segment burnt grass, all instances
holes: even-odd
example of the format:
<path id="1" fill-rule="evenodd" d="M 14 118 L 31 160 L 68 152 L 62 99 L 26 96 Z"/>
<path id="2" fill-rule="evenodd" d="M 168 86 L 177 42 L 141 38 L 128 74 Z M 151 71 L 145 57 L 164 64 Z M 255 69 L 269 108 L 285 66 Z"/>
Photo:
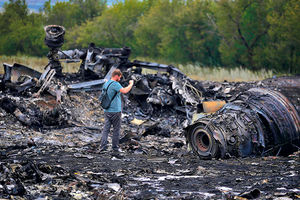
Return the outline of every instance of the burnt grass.
<path id="1" fill-rule="evenodd" d="M 124 152 L 120 153 L 113 153 L 110 147 L 107 152 L 97 152 L 101 136 L 101 130 L 103 126 L 103 112 L 96 100 L 98 93 L 82 93 L 70 94 L 59 107 L 63 107 L 67 125 L 38 128 L 39 127 L 29 127 L 21 123 L 11 114 L 0 108 L 0 198 L 7 199 L 249 199 L 256 197 L 260 199 L 300 199 L 300 151 L 284 156 L 257 156 L 242 158 L 229 157 L 225 159 L 201 160 L 188 148 L 182 130 L 182 124 L 185 119 L 185 115 L 167 110 L 161 110 L 160 114 L 146 118 L 141 118 L 134 114 L 136 106 L 133 102 L 129 103 L 129 107 L 124 114 L 122 120 L 122 132 L 121 137 L 125 136 L 122 141 L 121 146 Z M 34 105 L 39 107 L 39 112 L 58 106 L 50 96 L 48 100 L 35 101 Z M 5 97 L 13 98 L 26 109 L 34 107 L 32 101 L 5 94 L 1 94 L 1 99 Z M 285 87 L 290 81 L 281 82 L 276 79 L 263 82 L 273 86 L 282 83 L 281 87 Z M 131 122 L 136 118 L 144 120 L 144 124 L 138 125 Z M 261 83 L 242 83 L 247 89 Z M 285 95 L 293 96 L 299 92 L 295 88 L 291 88 L 290 93 Z M 299 96 L 293 103 L 299 109 Z M 210 88 L 213 83 L 204 83 L 205 88 Z M 233 84 L 232 88 L 242 89 L 239 85 Z M 250 193 L 255 190 L 256 194 Z"/>

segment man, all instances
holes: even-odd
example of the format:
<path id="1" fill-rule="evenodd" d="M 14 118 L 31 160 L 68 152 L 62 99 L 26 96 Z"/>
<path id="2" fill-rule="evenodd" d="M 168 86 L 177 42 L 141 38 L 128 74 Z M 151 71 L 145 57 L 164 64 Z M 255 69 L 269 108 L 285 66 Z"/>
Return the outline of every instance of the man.
<path id="1" fill-rule="evenodd" d="M 117 69 L 113 71 L 111 79 L 105 83 L 103 87 L 106 88 L 108 87 L 107 93 L 110 99 L 114 98 L 113 99 L 109 108 L 104 110 L 105 124 L 102 133 L 101 143 L 100 148 L 100 152 L 103 151 L 107 150 L 107 141 L 110 130 L 111 125 L 113 125 L 114 131 L 113 129 L 112 145 L 112 149 L 116 152 L 122 152 L 119 148 L 119 140 L 121 124 L 121 97 L 120 93 L 126 94 L 130 91 L 133 85 L 134 81 L 130 80 L 128 86 L 124 88 L 121 86 L 119 82 L 122 76 L 121 70 Z"/>

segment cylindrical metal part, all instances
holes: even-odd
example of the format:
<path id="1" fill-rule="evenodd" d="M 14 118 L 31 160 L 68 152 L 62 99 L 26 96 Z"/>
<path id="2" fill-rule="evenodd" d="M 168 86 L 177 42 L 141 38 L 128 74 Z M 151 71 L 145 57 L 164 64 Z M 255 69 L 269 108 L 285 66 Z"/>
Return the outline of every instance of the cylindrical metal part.
<path id="1" fill-rule="evenodd" d="M 47 25 L 49 26 L 45 26 L 44 29 L 46 34 L 45 39 L 45 44 L 50 48 L 54 48 L 52 49 L 59 48 L 63 45 L 64 41 L 65 28 L 63 26 L 55 25 Z"/>
<path id="2" fill-rule="evenodd" d="M 262 155 L 266 152 L 272 152 L 277 153 L 279 148 L 284 148 L 288 146 L 285 150 L 292 150 L 291 143 L 300 146 L 300 119 L 296 110 L 289 100 L 280 93 L 275 91 L 259 88 L 249 90 L 241 95 L 234 101 L 225 105 L 223 108 L 216 113 L 200 119 L 187 128 L 186 135 L 188 141 L 191 145 L 194 152 L 198 154 L 202 158 L 208 158 L 232 156 L 241 157 L 252 155 Z"/>

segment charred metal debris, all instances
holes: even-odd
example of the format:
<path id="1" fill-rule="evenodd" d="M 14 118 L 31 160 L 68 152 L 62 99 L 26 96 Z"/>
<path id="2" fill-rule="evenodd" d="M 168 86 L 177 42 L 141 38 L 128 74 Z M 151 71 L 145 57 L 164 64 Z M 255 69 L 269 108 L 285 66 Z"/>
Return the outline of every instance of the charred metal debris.
<path id="1" fill-rule="evenodd" d="M 232 157 L 244 157 L 252 155 L 261 155 L 285 153 L 289 153 L 300 147 L 299 132 L 300 128 L 299 111 L 299 76 L 295 81 L 296 85 L 286 86 L 279 86 L 267 80 L 261 82 L 243 83 L 226 83 L 200 82 L 191 79 L 174 66 L 128 59 L 132 50 L 128 47 L 118 48 L 100 48 L 91 43 L 88 48 L 62 51 L 61 48 L 64 42 L 65 29 L 61 26 L 51 25 L 45 27 L 45 43 L 49 48 L 48 58 L 49 62 L 43 74 L 18 63 L 11 65 L 4 63 L 4 73 L 1 83 L 2 92 L 0 102 L 1 108 L 14 116 L 23 124 L 31 127 L 42 128 L 56 128 L 68 126 L 77 126 L 78 124 L 70 112 L 65 108 L 63 103 L 70 94 L 86 92 L 99 91 L 106 80 L 110 79 L 112 72 L 118 68 L 123 72 L 122 84 L 126 85 L 130 79 L 135 80 L 135 85 L 129 95 L 122 97 L 127 106 L 123 108 L 125 114 L 134 113 L 134 117 L 148 120 L 157 116 L 176 115 L 179 120 L 178 126 L 185 128 L 186 141 L 197 155 L 204 159 Z M 81 62 L 79 71 L 75 75 L 63 74 L 61 62 Z M 292 87 L 297 94 L 288 98 L 282 94 Z M 142 69 L 156 70 L 157 74 L 143 74 Z M 151 132 L 155 132 L 162 128 L 158 126 Z M 163 132 L 161 134 L 170 136 L 170 132 Z M 212 109 L 205 107 L 213 104 Z M 284 91 L 279 91 L 281 87 Z"/>
<path id="2" fill-rule="evenodd" d="M 205 159 L 223 157 L 245 157 L 251 155 L 263 155 L 271 153 L 277 155 L 280 153 L 287 153 L 298 147 L 300 140 L 299 135 L 300 121 L 298 113 L 288 99 L 278 92 L 266 89 L 258 88 L 253 88 L 241 94 L 233 101 L 227 104 L 215 113 L 208 116 L 199 116 L 191 126 L 187 127 L 186 136 L 192 148 L 200 157 Z"/>

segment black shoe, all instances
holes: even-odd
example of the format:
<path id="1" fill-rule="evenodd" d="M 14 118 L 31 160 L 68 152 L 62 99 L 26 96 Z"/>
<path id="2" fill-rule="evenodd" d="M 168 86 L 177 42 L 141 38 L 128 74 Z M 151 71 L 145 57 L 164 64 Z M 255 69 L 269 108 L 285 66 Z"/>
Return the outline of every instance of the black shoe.
<path id="1" fill-rule="evenodd" d="M 116 153 L 124 153 L 124 151 L 122 151 L 122 150 L 118 148 L 119 149 L 113 149 L 113 152 Z"/>
<path id="2" fill-rule="evenodd" d="M 95 152 L 97 153 L 103 153 L 107 152 L 107 148 L 105 147 L 104 147 L 100 148 L 100 149 Z"/>

